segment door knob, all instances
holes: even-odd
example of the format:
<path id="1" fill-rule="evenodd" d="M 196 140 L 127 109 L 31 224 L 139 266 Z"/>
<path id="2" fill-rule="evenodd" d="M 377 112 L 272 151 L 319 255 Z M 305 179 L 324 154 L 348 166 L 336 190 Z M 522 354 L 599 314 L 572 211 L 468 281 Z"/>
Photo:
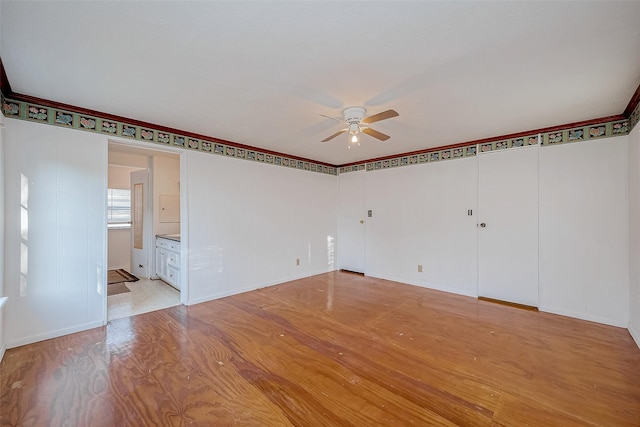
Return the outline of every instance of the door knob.
<path id="1" fill-rule="evenodd" d="M 360 223 L 363 224 L 364 224 L 365 221 L 364 220 L 360 220 Z"/>
<path id="2" fill-rule="evenodd" d="M 484 222 L 480 224 L 481 229 L 482 228 L 485 228 L 486 226 L 486 222 L 485 224 Z"/>

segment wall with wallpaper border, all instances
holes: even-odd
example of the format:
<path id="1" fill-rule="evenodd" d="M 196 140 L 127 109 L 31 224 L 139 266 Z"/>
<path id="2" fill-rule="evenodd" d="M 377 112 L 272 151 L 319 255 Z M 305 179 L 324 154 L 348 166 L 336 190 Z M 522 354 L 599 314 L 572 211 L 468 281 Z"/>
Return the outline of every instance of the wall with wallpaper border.
<path id="1" fill-rule="evenodd" d="M 559 130 L 537 134 L 533 133 L 529 135 L 480 143 L 472 143 L 468 145 L 443 149 L 426 150 L 421 153 L 415 153 L 408 155 L 400 155 L 396 157 L 340 167 L 338 173 L 345 173 L 362 170 L 371 171 L 383 169 L 429 163 L 476 156 L 478 152 L 486 152 L 520 147 L 528 145 L 535 145 L 540 143 L 542 147 L 590 140 L 594 140 L 627 135 L 639 120 L 640 112 L 640 104 L 634 111 L 629 119 L 602 122 L 578 127 L 569 127 Z"/>
<path id="2" fill-rule="evenodd" d="M 97 115 L 90 115 L 28 102 L 13 100 L 2 95 L 2 112 L 6 117 L 26 120 L 125 138 L 209 153 L 279 166 L 333 175 L 362 170 L 370 171 L 389 168 L 421 164 L 476 156 L 478 152 L 493 151 L 538 144 L 547 146 L 626 135 L 631 131 L 640 120 L 640 102 L 626 119 L 604 121 L 583 126 L 574 126 L 538 134 L 534 132 L 528 135 L 502 139 L 447 148 L 436 148 L 417 153 L 405 154 L 381 160 L 368 161 L 348 166 L 336 167 L 297 159 L 261 151 L 257 149 L 242 148 L 224 144 L 213 139 L 193 138 L 177 133 L 167 132 L 149 127 L 140 126 L 121 121 L 102 118 Z"/>
<path id="3" fill-rule="evenodd" d="M 337 168 L 310 161 L 305 161 L 262 151 L 255 149 L 241 148 L 202 138 L 193 138 L 177 133 L 167 132 L 157 129 L 130 124 L 123 121 L 118 121 L 66 110 L 7 98 L 2 95 L 2 112 L 7 117 L 102 134 L 186 149 L 285 167 L 332 175 L 337 175 Z"/>
<path id="4" fill-rule="evenodd" d="M 639 102 L 629 116 L 629 132 L 631 132 L 640 121 L 640 102 Z"/>

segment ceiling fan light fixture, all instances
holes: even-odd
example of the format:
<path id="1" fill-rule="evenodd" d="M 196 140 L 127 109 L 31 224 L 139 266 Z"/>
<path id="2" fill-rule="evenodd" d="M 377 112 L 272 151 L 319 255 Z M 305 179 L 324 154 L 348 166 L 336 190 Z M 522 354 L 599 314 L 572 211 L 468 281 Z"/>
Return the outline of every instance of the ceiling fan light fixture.
<path id="1" fill-rule="evenodd" d="M 344 121 L 346 125 L 345 128 L 322 140 L 322 142 L 326 142 L 346 132 L 349 134 L 349 144 L 348 148 L 350 149 L 352 143 L 358 146 L 360 146 L 358 134 L 362 132 L 381 141 L 386 141 L 391 137 L 369 127 L 370 123 L 376 122 L 398 116 L 399 114 L 393 110 L 387 110 L 370 116 L 366 116 L 366 109 L 362 107 L 350 107 L 343 110 Z M 323 117 L 334 118 L 328 116 Z"/>

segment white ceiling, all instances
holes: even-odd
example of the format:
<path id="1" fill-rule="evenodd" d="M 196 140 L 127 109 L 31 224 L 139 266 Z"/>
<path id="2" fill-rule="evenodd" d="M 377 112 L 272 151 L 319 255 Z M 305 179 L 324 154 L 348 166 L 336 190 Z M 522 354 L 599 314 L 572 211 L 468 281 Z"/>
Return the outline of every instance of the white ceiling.
<path id="1" fill-rule="evenodd" d="M 622 113 L 640 82 L 640 2 L 425 2 L 256 1 L 252 2 L 13 2 L 1 1 L 1 56 L 13 91 L 329 163 L 340 164 Z M 342 128 L 339 123 L 317 115 L 340 116 L 343 107 L 365 106 L 370 114 L 394 108 L 401 116 L 374 124 L 373 128 L 392 136 L 384 143 L 364 135 L 361 146 L 348 150 L 346 134 L 324 144 L 319 141 Z"/>

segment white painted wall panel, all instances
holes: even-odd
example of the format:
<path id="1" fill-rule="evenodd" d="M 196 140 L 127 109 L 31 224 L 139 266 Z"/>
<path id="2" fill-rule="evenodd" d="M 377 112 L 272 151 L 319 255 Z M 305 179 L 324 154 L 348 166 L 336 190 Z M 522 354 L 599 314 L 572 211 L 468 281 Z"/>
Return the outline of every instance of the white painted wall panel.
<path id="1" fill-rule="evenodd" d="M 99 135 L 9 119 L 6 128 L 5 152 L 6 168 L 6 202 L 7 230 L 5 243 L 6 263 L 6 292 L 9 299 L 6 305 L 6 340 L 9 347 L 15 346 L 101 325 L 104 318 L 104 267 L 106 243 L 106 138 Z M 28 191 L 23 185 L 28 182 Z"/>
<path id="2" fill-rule="evenodd" d="M 627 186 L 628 182 L 628 136 L 542 148 L 540 152 L 540 203 L 539 207 L 540 237 L 540 309 L 546 311 L 618 326 L 627 326 L 629 318 L 629 210 Z"/>
<path id="3" fill-rule="evenodd" d="M 178 154 L 174 157 L 169 157 L 164 156 L 153 156 L 152 160 L 153 168 L 152 172 L 153 180 L 153 230 L 153 234 L 171 234 L 180 233 L 180 222 L 160 222 L 161 211 L 160 210 L 160 196 L 180 196 L 180 160 Z"/>
<path id="4" fill-rule="evenodd" d="M 629 185 L 630 222 L 629 245 L 630 252 L 629 256 L 630 260 L 630 293 L 629 304 L 630 316 L 628 328 L 640 348 L 640 125 L 637 125 L 629 137 L 629 172 L 630 174 Z"/>
<path id="5" fill-rule="evenodd" d="M 366 275 L 394 280 L 465 295 L 477 296 L 477 237 L 476 216 L 478 181 L 477 158 L 468 158 L 429 164 L 367 172 L 366 177 L 367 209 L 373 210 L 373 217 L 368 219 L 366 231 Z M 467 216 L 467 209 L 473 209 L 474 216 Z M 418 272 L 418 264 L 423 265 L 423 273 Z"/>
<path id="6" fill-rule="evenodd" d="M 116 229 L 108 229 L 108 269 L 125 269 L 129 272 L 131 255 L 131 228 Z"/>
<path id="7" fill-rule="evenodd" d="M 330 271 L 337 267 L 334 254 L 337 230 L 337 177 L 189 151 L 186 160 L 186 176 L 189 191 L 187 196 L 188 226 L 188 251 L 187 256 L 189 288 L 188 303 L 195 303 L 297 278 Z M 300 265 L 295 264 L 299 257 Z"/>
<path id="8" fill-rule="evenodd" d="M 4 191 L 5 183 L 4 164 L 5 160 L 4 139 L 5 129 L 0 126 L 0 363 L 2 359 L 5 351 L 5 338 L 4 329 L 5 327 L 3 302 L 2 298 L 5 297 L 4 284 L 4 253 L 5 231 L 5 216 Z M 0 123 L 5 123 L 5 118 L 4 117 L 0 112 Z"/>

